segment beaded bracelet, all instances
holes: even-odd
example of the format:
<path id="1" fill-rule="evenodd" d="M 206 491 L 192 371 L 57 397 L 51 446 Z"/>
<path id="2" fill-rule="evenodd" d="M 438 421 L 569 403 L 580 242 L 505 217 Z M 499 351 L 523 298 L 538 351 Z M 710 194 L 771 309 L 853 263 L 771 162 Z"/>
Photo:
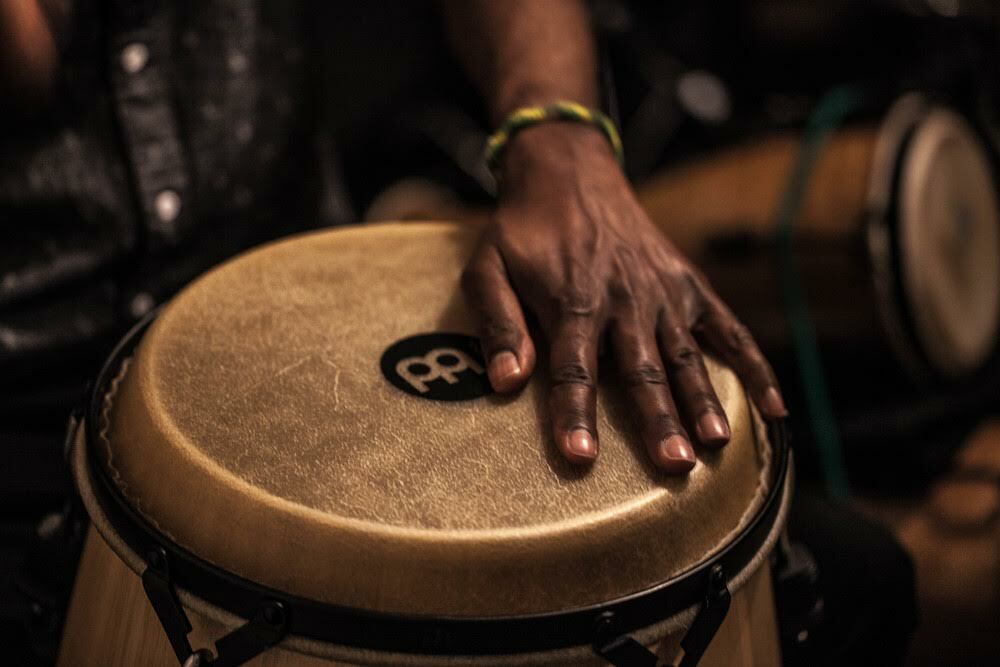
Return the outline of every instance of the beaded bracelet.
<path id="1" fill-rule="evenodd" d="M 619 163 L 623 162 L 623 148 L 619 134 L 612 121 L 601 112 L 570 101 L 558 101 L 550 105 L 522 107 L 515 110 L 506 118 L 495 132 L 488 138 L 484 154 L 487 164 L 492 171 L 496 172 L 503 152 L 511 138 L 521 130 L 548 121 L 570 121 L 588 124 L 602 132 L 608 140 Z"/>

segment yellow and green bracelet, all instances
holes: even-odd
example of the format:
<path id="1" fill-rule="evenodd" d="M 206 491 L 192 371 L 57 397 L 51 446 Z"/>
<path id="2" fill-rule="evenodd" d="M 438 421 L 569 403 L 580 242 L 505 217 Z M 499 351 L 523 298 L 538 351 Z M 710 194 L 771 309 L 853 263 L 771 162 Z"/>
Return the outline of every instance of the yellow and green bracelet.
<path id="1" fill-rule="evenodd" d="M 623 148 L 619 134 L 612 121 L 601 112 L 570 101 L 559 101 L 546 106 L 531 106 L 519 108 L 511 113 L 488 139 L 484 153 L 485 160 L 492 171 L 496 172 L 503 152 L 511 138 L 521 130 L 548 121 L 572 121 L 591 125 L 603 133 L 609 142 L 619 163 L 623 163 Z"/>

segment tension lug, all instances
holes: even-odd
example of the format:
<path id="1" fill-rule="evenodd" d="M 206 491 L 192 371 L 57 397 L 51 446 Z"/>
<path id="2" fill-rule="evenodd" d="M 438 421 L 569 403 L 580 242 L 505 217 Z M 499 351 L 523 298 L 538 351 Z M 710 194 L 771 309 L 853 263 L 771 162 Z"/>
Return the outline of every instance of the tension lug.
<path id="1" fill-rule="evenodd" d="M 598 618 L 595 629 L 593 648 L 596 654 L 603 658 L 615 667 L 655 667 L 658 661 L 657 656 L 651 652 L 643 645 L 627 634 L 621 634 L 616 631 L 614 615 L 610 612 L 605 612 Z"/>
<path id="2" fill-rule="evenodd" d="M 694 667 L 698 663 L 726 617 L 731 603 L 731 595 L 722 565 L 716 564 L 709 570 L 708 585 L 703 605 L 680 643 L 684 651 L 684 655 L 678 667 Z"/>
<path id="3" fill-rule="evenodd" d="M 215 658 L 207 649 L 193 650 L 188 638 L 192 628 L 171 581 L 166 551 L 158 546 L 147 554 L 147 566 L 141 577 L 146 596 L 156 614 L 180 665 L 184 667 L 238 667 L 279 642 L 286 635 L 288 619 L 284 605 L 280 601 L 272 600 L 264 603 L 247 622 L 215 642 L 216 652 Z"/>

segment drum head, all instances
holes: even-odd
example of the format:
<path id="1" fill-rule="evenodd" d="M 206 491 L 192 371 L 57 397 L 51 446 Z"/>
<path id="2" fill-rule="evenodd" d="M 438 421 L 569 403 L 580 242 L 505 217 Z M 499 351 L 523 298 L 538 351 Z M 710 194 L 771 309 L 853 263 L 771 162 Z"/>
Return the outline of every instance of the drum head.
<path id="1" fill-rule="evenodd" d="M 651 467 L 630 422 L 629 409 L 604 385 L 599 406 L 601 457 L 589 471 L 565 464 L 549 438 L 544 381 L 537 379 L 513 399 L 490 395 L 472 334 L 473 327 L 458 286 L 461 269 L 475 242 L 478 230 L 445 224 L 386 224 L 307 235 L 269 245 L 239 257 L 202 277 L 173 300 L 152 325 L 106 396 L 96 456 L 130 506 L 177 545 L 216 566 L 264 586 L 314 600 L 375 611 L 450 616 L 491 616 L 558 611 L 613 599 L 644 590 L 686 570 L 724 546 L 753 519 L 767 493 L 771 452 L 735 376 L 709 360 L 709 370 L 732 425 L 733 441 L 718 452 L 700 450 L 700 461 L 686 479 L 667 478 Z"/>
<path id="2" fill-rule="evenodd" d="M 956 113 L 940 109 L 931 111 L 915 130 L 900 173 L 899 246 L 902 282 L 918 338 L 932 365 L 946 376 L 954 376 L 979 368 L 994 349 L 1000 314 L 1000 224 L 996 193 L 990 165 L 972 130 Z"/>

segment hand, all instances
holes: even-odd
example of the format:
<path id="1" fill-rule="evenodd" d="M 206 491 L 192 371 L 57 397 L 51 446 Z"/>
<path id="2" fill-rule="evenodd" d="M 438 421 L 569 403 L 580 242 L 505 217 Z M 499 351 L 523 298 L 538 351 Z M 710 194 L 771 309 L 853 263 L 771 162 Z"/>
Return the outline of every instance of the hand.
<path id="1" fill-rule="evenodd" d="M 787 414 L 774 375 L 748 331 L 714 293 L 702 274 L 654 227 L 638 203 L 602 136 L 590 127 L 565 123 L 547 123 L 518 132 L 503 155 L 502 193 L 499 205 L 463 275 L 463 288 L 480 321 L 480 331 L 491 384 L 500 393 L 516 392 L 526 383 L 536 364 L 535 346 L 529 334 L 521 303 L 534 313 L 549 343 L 550 408 L 556 445 L 570 462 L 589 463 L 597 457 L 596 396 L 599 339 L 607 333 L 621 377 L 637 412 L 642 437 L 653 463 L 669 473 L 687 473 L 697 460 L 685 424 L 691 425 L 700 445 L 717 448 L 730 440 L 729 424 L 708 377 L 696 335 L 737 372 L 761 413 L 773 419 Z"/>

